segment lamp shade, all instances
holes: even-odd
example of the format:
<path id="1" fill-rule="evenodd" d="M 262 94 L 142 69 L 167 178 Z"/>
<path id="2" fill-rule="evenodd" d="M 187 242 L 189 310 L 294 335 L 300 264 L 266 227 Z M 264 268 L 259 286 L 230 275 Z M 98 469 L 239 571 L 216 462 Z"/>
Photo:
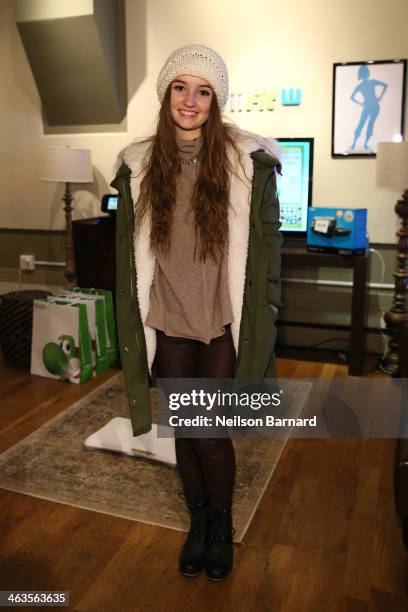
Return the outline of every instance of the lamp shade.
<path id="1" fill-rule="evenodd" d="M 408 141 L 400 142 L 382 142 L 378 143 L 377 154 L 377 186 L 403 190 L 408 189 Z"/>
<path id="2" fill-rule="evenodd" d="M 91 152 L 87 149 L 79 149 L 67 147 L 47 147 L 44 151 L 41 181 L 46 181 L 72 183 L 93 183 L 91 159 Z"/>

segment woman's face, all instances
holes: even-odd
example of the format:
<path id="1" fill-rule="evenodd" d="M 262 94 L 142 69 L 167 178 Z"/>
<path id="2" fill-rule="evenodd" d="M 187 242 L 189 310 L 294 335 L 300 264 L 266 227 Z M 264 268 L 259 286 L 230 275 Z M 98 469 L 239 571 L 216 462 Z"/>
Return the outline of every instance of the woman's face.
<path id="1" fill-rule="evenodd" d="M 176 137 L 191 140 L 201 136 L 201 126 L 205 124 L 209 116 L 211 104 L 214 93 L 212 87 L 208 82 L 200 77 L 189 75 L 181 75 L 171 83 L 171 88 L 170 107 L 172 118 L 176 127 Z"/>

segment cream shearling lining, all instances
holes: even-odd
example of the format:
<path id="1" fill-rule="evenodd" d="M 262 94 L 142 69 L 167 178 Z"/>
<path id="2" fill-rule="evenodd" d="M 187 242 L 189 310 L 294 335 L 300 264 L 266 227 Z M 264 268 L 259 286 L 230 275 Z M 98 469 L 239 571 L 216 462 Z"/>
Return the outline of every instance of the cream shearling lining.
<path id="1" fill-rule="evenodd" d="M 235 127 L 238 146 L 242 153 L 242 161 L 246 176 L 242 171 L 235 153 L 231 148 L 228 154 L 233 167 L 239 178 L 232 173 L 230 180 L 230 204 L 228 217 L 229 235 L 228 264 L 228 283 L 233 315 L 231 330 L 236 354 L 238 354 L 239 337 L 245 281 L 246 264 L 249 242 L 249 219 L 253 173 L 253 161 L 249 154 L 261 149 L 279 159 L 281 158 L 281 149 L 274 139 L 262 137 Z M 146 215 L 134 235 L 134 247 L 137 293 L 145 337 L 149 372 L 151 373 L 156 350 L 156 330 L 145 324 L 150 305 L 150 289 L 153 282 L 156 258 L 150 251 L 150 218 Z M 116 164 L 116 170 L 124 161 L 131 171 L 130 179 L 132 199 L 136 210 L 140 192 L 140 184 L 143 177 L 143 162 L 151 144 L 151 139 L 132 143 L 119 154 Z"/>

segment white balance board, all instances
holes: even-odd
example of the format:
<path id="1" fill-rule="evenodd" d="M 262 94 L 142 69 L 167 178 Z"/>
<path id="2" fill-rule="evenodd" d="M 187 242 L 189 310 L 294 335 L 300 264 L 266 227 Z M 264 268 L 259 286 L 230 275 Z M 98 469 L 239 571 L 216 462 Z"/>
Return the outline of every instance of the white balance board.
<path id="1" fill-rule="evenodd" d="M 157 424 L 153 423 L 152 428 L 148 433 L 134 437 L 130 419 L 122 417 L 115 417 L 100 429 L 86 438 L 84 444 L 87 449 L 97 449 L 113 451 L 133 456 L 142 456 L 151 460 L 161 462 L 173 467 L 177 464 L 175 452 L 174 437 L 164 438 L 157 438 Z"/>

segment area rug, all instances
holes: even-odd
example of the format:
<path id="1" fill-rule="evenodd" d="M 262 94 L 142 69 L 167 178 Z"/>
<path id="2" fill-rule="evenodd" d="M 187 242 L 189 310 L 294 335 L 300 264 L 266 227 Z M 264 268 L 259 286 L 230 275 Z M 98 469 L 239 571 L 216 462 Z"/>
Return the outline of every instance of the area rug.
<path id="1" fill-rule="evenodd" d="M 135 457 L 102 450 L 89 450 L 84 447 L 84 440 L 114 417 L 118 416 L 129 417 L 122 372 L 114 376 L 21 441 L 0 455 L 0 488 L 111 515 L 184 531 L 188 529 L 189 521 L 185 505 L 178 495 L 182 488 L 177 469 L 140 457 Z M 241 542 L 276 466 L 287 439 L 237 438 L 232 441 L 236 450 L 237 467 L 234 493 L 233 512 L 236 542 Z M 295 411 L 298 415 L 305 399 L 304 393 L 299 393 L 299 401 Z"/>

